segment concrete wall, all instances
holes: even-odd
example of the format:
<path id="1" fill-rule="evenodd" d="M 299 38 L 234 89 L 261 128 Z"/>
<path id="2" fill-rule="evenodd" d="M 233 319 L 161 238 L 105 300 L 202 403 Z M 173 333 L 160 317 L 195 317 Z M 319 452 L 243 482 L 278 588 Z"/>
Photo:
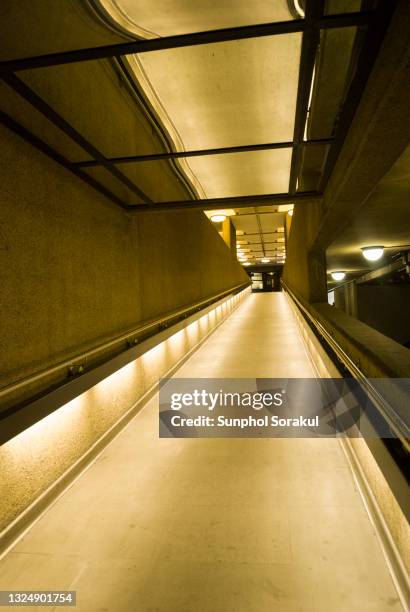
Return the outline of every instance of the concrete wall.
<path id="1" fill-rule="evenodd" d="M 2 323 L 0 360 L 1 384 L 5 385 L 36 370 L 43 368 L 117 333 L 137 325 L 139 321 L 164 313 L 248 280 L 247 276 L 230 251 L 203 213 L 196 211 L 169 214 L 150 214 L 130 216 L 8 130 L 1 129 L 3 162 L 0 172 L 1 196 L 1 301 Z"/>
<path id="2" fill-rule="evenodd" d="M 347 314 L 354 317 L 358 317 L 358 305 L 357 286 L 355 282 L 348 282 L 341 286 L 334 289 L 335 303 L 335 307 L 342 310 Z"/>
<path id="3" fill-rule="evenodd" d="M 203 213 L 196 211 L 184 213 L 130 216 L 8 130 L 2 128 L 0 247 L 2 283 L 1 301 L 2 321 L 0 368 L 0 387 L 75 354 L 141 322 L 249 279 Z M 166 151 L 164 136 L 146 106 L 125 82 L 115 65 L 108 60 L 79 63 L 19 73 L 20 77 L 56 111 L 106 156 Z M 5 47 L 0 51 L 0 57 L 21 57 L 80 47 L 115 43 L 120 39 L 91 16 L 85 3 L 45 0 L 40 3 L 5 1 L 0 7 L 0 36 Z M 1 109 L 72 161 L 88 159 L 88 155 L 3 82 L 0 86 Z M 151 163 L 120 167 L 153 201 L 189 199 L 189 190 L 169 162 Z M 87 169 L 126 203 L 135 205 L 140 198 L 103 168 Z"/>
<path id="4" fill-rule="evenodd" d="M 351 282 L 334 289 L 336 308 L 354 317 L 386 336 L 405 346 L 409 346 L 410 340 L 410 311 L 408 306 L 410 302 L 410 285 L 402 284 L 368 285 Z"/>
<path id="5" fill-rule="evenodd" d="M 312 252 L 311 247 L 314 240 L 321 217 L 321 203 L 302 203 L 295 205 L 291 223 L 287 226 L 288 234 L 286 244 L 286 262 L 283 273 L 283 279 L 296 294 L 310 302 L 318 302 L 327 300 L 326 281 L 326 265 L 323 251 Z"/>
<path id="6" fill-rule="evenodd" d="M 357 290 L 358 319 L 387 336 L 402 344 L 410 345 L 410 285 L 401 284 L 399 285 L 383 285 L 379 286 L 367 285 L 357 285 L 356 292 Z"/>

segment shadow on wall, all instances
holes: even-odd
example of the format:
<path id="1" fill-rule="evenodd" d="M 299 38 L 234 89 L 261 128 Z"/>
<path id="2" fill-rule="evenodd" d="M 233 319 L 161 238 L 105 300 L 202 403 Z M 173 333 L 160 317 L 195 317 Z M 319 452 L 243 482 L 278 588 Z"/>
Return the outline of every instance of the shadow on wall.
<path id="1" fill-rule="evenodd" d="M 405 347 L 410 348 L 410 284 L 394 284 L 374 285 L 358 284 L 351 282 L 334 290 L 335 306 L 347 314 L 356 318 L 386 336 L 394 340 Z"/>

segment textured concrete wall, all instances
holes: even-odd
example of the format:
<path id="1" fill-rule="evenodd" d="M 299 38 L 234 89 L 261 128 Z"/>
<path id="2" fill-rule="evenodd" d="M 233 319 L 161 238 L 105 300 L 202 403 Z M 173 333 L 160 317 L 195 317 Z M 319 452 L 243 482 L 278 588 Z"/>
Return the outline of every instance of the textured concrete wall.
<path id="1" fill-rule="evenodd" d="M 400 556 L 408 573 L 410 570 L 410 525 L 392 492 L 387 482 L 364 439 L 358 438 L 351 438 L 350 442 L 359 463 L 365 475 L 367 481 L 385 520 L 393 540 L 397 547 Z"/>
<path id="2" fill-rule="evenodd" d="M 149 318 L 248 280 L 235 258 L 203 213 L 195 211 L 184 213 L 143 215 L 131 217 L 6 129 L 1 129 L 3 162 L 0 172 L 2 205 L 0 242 L 2 287 L 1 296 L 2 327 L 0 359 L 1 385 L 6 384 L 41 368 L 45 367 Z"/>
<path id="3" fill-rule="evenodd" d="M 249 282 L 249 278 L 237 261 L 236 253 L 232 253 L 203 213 L 195 211 L 179 213 L 137 215 L 134 219 L 140 251 L 143 257 L 140 276 L 142 301 L 142 318 L 148 318 L 183 305 L 188 304 L 239 283 Z"/>

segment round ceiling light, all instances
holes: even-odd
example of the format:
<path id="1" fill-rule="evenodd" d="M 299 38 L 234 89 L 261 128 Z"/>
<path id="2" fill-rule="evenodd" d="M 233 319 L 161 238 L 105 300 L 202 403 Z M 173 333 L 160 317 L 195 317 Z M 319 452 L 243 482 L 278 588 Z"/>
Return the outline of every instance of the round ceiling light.
<path id="1" fill-rule="evenodd" d="M 346 277 L 346 273 L 343 271 L 335 271 L 330 273 L 333 280 L 338 281 L 342 281 Z"/>
<path id="2" fill-rule="evenodd" d="M 369 261 L 377 261 L 383 256 L 384 252 L 384 247 L 382 246 L 371 246 L 367 247 L 363 247 L 361 248 L 363 256 Z"/>
<path id="3" fill-rule="evenodd" d="M 226 215 L 221 214 L 218 214 L 211 216 L 211 221 L 216 223 L 225 221 L 226 219 Z"/>

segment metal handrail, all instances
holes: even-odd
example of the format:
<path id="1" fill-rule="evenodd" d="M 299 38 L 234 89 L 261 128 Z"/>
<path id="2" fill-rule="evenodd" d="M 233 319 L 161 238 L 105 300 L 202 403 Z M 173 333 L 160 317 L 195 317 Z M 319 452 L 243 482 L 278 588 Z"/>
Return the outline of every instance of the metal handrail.
<path id="1" fill-rule="evenodd" d="M 282 280 L 282 285 L 295 304 L 315 327 L 320 335 L 328 344 L 341 362 L 352 375 L 356 379 L 362 384 L 374 404 L 391 429 L 400 441 L 405 449 L 410 453 L 410 431 L 409 427 L 394 410 L 381 394 L 369 381 L 365 375 L 333 337 L 329 332 L 312 314 L 300 300 L 296 296 L 288 286 Z"/>
<path id="2" fill-rule="evenodd" d="M 226 296 L 237 293 L 248 286 L 248 283 L 242 283 L 227 290 L 218 293 L 209 298 L 202 300 L 183 308 L 171 312 L 166 315 L 149 321 L 84 352 L 80 353 L 41 371 L 23 378 L 0 389 L 0 399 L 17 391 L 23 388 L 38 382 L 62 371 L 67 370 L 68 375 L 70 372 L 70 368 L 76 368 L 80 364 L 84 364 L 89 360 L 97 361 L 98 356 L 115 347 L 124 343 L 126 347 L 132 346 L 138 343 L 140 335 L 146 338 L 150 330 L 160 331 L 172 324 L 173 321 L 184 319 L 190 314 L 198 311 Z"/>

